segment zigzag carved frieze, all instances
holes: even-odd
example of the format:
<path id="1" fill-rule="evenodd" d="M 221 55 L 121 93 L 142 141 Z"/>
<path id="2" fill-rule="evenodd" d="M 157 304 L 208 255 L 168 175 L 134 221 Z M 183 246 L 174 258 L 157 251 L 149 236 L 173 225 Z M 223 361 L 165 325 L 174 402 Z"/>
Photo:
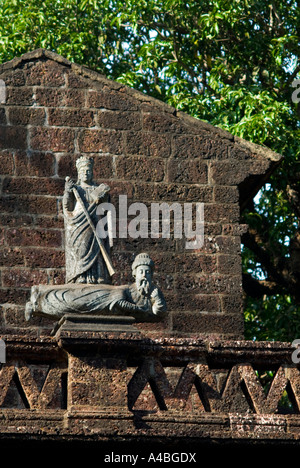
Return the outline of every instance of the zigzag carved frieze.
<path id="1" fill-rule="evenodd" d="M 59 363 L 53 363 L 49 365 L 33 366 L 20 360 L 5 364 L 0 371 L 0 408 L 12 407 L 16 404 L 24 406 L 30 409 L 62 408 L 64 405 L 64 397 L 65 393 L 63 377 L 66 373 L 65 366 Z"/>
<path id="2" fill-rule="evenodd" d="M 105 404 L 110 405 L 109 384 L 115 391 L 124 392 L 124 398 L 119 400 L 128 404 L 127 409 L 133 411 L 137 410 L 154 411 L 161 410 L 182 411 L 186 413 L 203 412 L 220 413 L 237 412 L 241 413 L 272 414 L 283 412 L 280 408 L 283 396 L 288 403 L 288 413 L 300 413 L 300 373 L 297 367 L 286 365 L 277 366 L 269 383 L 268 391 L 266 391 L 253 365 L 248 363 L 232 365 L 229 370 L 212 369 L 205 363 L 197 363 L 191 362 L 183 366 L 164 366 L 160 359 L 146 358 L 138 367 L 126 367 L 110 369 L 108 363 L 103 367 L 97 359 L 90 365 L 83 384 L 88 393 L 95 395 L 93 388 L 97 391 L 101 386 L 105 387 L 108 400 Z M 21 403 L 23 408 L 34 409 L 67 408 L 67 370 L 64 364 L 55 362 L 47 365 L 35 366 L 19 360 L 3 365 L 0 371 L 0 408 L 19 408 Z M 76 387 L 77 383 L 73 381 L 68 390 Z M 119 382 L 127 382 L 127 385 L 122 384 L 119 389 Z M 120 379 L 120 373 L 125 377 Z"/>
<path id="3" fill-rule="evenodd" d="M 150 409 L 153 404 L 153 394 L 160 409 L 174 409 L 199 410 L 209 412 L 247 412 L 251 411 L 258 414 L 272 414 L 280 411 L 279 406 L 284 395 L 289 404 L 288 412 L 298 413 L 300 409 L 300 371 L 296 368 L 283 365 L 278 368 L 274 375 L 267 394 L 252 365 L 248 364 L 234 365 L 227 373 L 226 379 L 221 379 L 217 372 L 213 371 L 205 364 L 198 364 L 190 363 L 177 374 L 177 382 L 172 384 L 168 373 L 174 374 L 174 369 L 170 368 L 166 371 L 159 360 L 145 360 L 143 364 L 137 369 L 128 385 L 128 401 L 130 409 Z M 221 380 L 225 380 L 222 385 Z"/>

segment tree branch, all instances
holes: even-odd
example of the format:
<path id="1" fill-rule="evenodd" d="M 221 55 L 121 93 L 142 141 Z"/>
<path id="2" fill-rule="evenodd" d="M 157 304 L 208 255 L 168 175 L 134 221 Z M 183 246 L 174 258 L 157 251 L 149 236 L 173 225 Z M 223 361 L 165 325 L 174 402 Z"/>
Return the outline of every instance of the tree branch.
<path id="1" fill-rule="evenodd" d="M 243 241 L 244 245 L 250 249 L 257 257 L 267 272 L 270 280 L 280 284 L 286 285 L 286 281 L 282 274 L 282 264 L 284 260 L 280 255 L 275 256 L 274 250 L 271 250 L 272 254 L 260 244 L 266 245 L 266 240 L 260 238 L 258 232 L 250 228 L 248 232 L 243 235 Z M 280 264 L 280 269 L 276 267 Z"/>
<path id="2" fill-rule="evenodd" d="M 258 280 L 252 277 L 250 274 L 244 273 L 242 276 L 243 288 L 246 294 L 252 297 L 257 299 L 261 298 L 266 295 L 282 294 L 283 291 L 281 287 L 275 282 L 264 280 Z"/>

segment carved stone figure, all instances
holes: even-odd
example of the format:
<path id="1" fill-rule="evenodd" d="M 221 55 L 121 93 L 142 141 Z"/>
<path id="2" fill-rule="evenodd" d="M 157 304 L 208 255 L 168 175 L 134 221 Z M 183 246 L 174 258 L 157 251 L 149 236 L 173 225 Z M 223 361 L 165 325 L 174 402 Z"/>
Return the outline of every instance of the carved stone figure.
<path id="1" fill-rule="evenodd" d="M 108 200 L 109 187 L 105 184 L 96 185 L 93 181 L 93 159 L 82 156 L 76 162 L 78 177 L 76 184 L 69 178 L 66 178 L 64 195 L 62 200 L 65 230 L 66 283 L 79 283 L 94 284 L 110 282 L 110 275 L 114 272 L 108 255 L 109 249 L 109 236 L 105 241 L 99 239 L 96 232 L 97 216 L 96 212 L 99 204 Z"/>
<path id="2" fill-rule="evenodd" d="M 166 303 L 162 293 L 152 282 L 154 263 L 147 253 L 142 253 L 136 256 L 132 266 L 132 272 L 135 282 L 129 285 L 115 286 L 111 284 L 109 276 L 113 275 L 114 271 L 109 255 L 109 236 L 105 238 L 108 242 L 104 243 L 98 236 L 96 229 L 97 219 L 97 208 L 100 202 L 109 201 L 109 188 L 106 184 L 94 185 L 93 180 L 93 159 L 81 156 L 76 163 L 78 174 L 78 180 L 76 184 L 69 178 L 66 179 L 63 201 L 63 208 L 65 227 L 66 283 L 61 285 L 37 285 L 32 287 L 30 301 L 26 303 L 25 317 L 28 321 L 33 315 L 42 315 L 58 319 L 72 315 L 99 316 L 130 316 L 139 321 L 149 321 L 161 319 L 166 310 Z"/>
<path id="3" fill-rule="evenodd" d="M 55 286 L 47 285 L 32 286 L 30 302 L 27 302 L 25 316 L 28 321 L 32 315 L 44 315 L 59 319 L 67 314 L 112 315 L 129 315 L 134 317 L 139 321 L 154 321 L 162 318 L 166 311 L 166 303 L 163 295 L 160 289 L 153 284 L 152 280 L 154 267 L 154 263 L 147 253 L 142 253 L 137 255 L 132 265 L 132 273 L 136 281 L 129 285 L 116 286 L 102 283 L 97 285 L 81 284 L 75 283 Z"/>

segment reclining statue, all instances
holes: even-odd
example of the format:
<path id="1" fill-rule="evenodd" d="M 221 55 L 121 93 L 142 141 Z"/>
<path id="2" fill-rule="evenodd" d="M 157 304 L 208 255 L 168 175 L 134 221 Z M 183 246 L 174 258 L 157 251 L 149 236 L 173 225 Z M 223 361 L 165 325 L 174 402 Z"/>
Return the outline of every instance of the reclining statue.
<path id="1" fill-rule="evenodd" d="M 59 319 L 68 314 L 109 315 L 129 315 L 134 317 L 139 321 L 156 321 L 161 319 L 166 311 L 166 303 L 163 295 L 160 289 L 154 285 L 152 281 L 154 266 L 154 262 L 147 253 L 142 253 L 136 256 L 132 265 L 132 272 L 135 282 L 128 285 L 116 286 L 109 284 L 91 284 L 71 283 L 60 285 L 40 285 L 32 287 L 30 300 L 26 305 L 25 316 L 27 321 L 33 316 L 39 315 L 51 317 L 55 319 Z"/>

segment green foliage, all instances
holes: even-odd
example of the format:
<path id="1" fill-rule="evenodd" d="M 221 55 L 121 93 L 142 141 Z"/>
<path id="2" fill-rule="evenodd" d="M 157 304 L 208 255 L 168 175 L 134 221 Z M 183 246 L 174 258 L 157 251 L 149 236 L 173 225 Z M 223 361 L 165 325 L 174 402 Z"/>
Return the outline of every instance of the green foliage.
<path id="1" fill-rule="evenodd" d="M 271 185 L 264 188 L 259 203 L 247 209 L 244 214 L 245 220 L 258 234 L 271 259 L 280 256 L 287 258 L 289 254 L 289 241 L 298 230 L 298 217 L 287 191 L 291 179 L 295 180 L 299 158 L 299 141 L 298 104 L 291 101 L 292 83 L 300 69 L 297 59 L 299 44 L 299 18 L 296 1 L 236 0 L 189 0 L 128 0 L 127 2 L 116 0 L 0 0 L 0 61 L 4 62 L 31 50 L 42 47 L 52 50 L 73 61 L 98 71 L 113 79 L 142 91 L 166 102 L 178 109 L 223 128 L 234 134 L 267 147 L 284 155 L 285 159 L 279 170 L 272 176 Z M 248 338 L 265 339 L 293 339 L 298 333 L 299 304 L 284 286 L 281 294 L 258 299 L 248 298 L 246 313 L 246 333 Z M 248 247 L 243 249 L 243 269 L 255 278 L 268 277 L 268 269 Z M 295 183 L 299 189 L 299 178 Z"/>
<path id="2" fill-rule="evenodd" d="M 299 307 L 293 304 L 291 296 L 275 295 L 265 297 L 259 300 L 254 300 L 248 296 L 246 303 L 245 319 L 247 324 L 245 331 L 245 339 L 254 339 L 259 341 L 264 340 L 284 341 L 291 342 L 300 335 Z"/>

